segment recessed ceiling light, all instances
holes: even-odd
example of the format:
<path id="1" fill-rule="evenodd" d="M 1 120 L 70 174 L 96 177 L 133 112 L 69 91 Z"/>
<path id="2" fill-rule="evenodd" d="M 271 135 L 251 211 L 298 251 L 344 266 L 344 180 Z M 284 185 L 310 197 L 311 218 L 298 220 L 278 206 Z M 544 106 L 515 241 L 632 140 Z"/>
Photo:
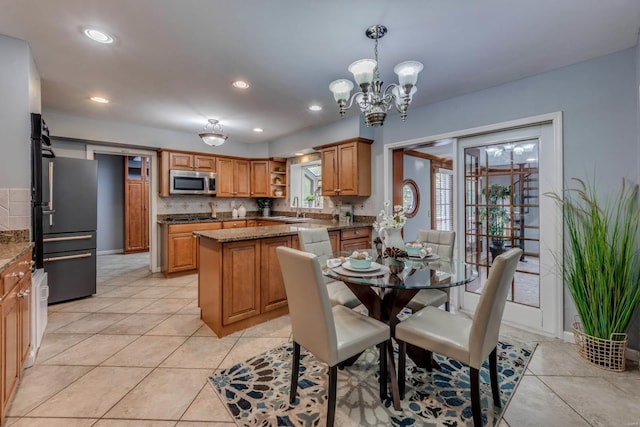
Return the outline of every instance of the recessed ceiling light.
<path id="1" fill-rule="evenodd" d="M 109 103 L 109 100 L 103 97 L 96 96 L 92 97 L 89 99 L 97 103 L 105 104 Z"/>
<path id="2" fill-rule="evenodd" d="M 113 43 L 114 39 L 108 34 L 104 32 L 95 29 L 89 28 L 84 29 L 84 34 L 91 39 L 97 42 L 105 44 L 109 44 Z"/>
<path id="3" fill-rule="evenodd" d="M 320 111 L 322 110 L 322 106 L 318 105 L 312 105 L 308 107 L 310 109 L 308 110 L 315 111 Z"/>
<path id="4" fill-rule="evenodd" d="M 296 152 L 295 155 L 297 156 L 301 156 L 305 154 L 301 152 L 300 152 Z"/>
<path id="5" fill-rule="evenodd" d="M 232 83 L 232 86 L 239 89 L 247 89 L 251 86 L 246 82 L 241 80 L 237 80 Z"/>
<path id="6" fill-rule="evenodd" d="M 252 130 L 257 133 L 261 133 L 264 131 L 262 130 L 264 129 L 260 128 L 257 127 Z"/>

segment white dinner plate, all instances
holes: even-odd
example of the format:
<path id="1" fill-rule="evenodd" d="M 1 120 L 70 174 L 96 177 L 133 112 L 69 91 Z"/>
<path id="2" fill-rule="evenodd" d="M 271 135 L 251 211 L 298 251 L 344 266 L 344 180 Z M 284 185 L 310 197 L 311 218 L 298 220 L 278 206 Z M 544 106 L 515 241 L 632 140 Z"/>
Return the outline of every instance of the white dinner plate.
<path id="1" fill-rule="evenodd" d="M 381 265 L 373 261 L 369 268 L 356 268 L 352 266 L 351 265 L 350 261 L 346 260 L 342 265 L 342 267 L 348 270 L 356 272 L 373 272 L 379 270 L 381 267 Z"/>
<path id="2" fill-rule="evenodd" d="M 432 254 L 424 257 L 415 256 L 417 257 L 410 256 L 409 258 L 413 260 L 428 261 L 433 261 L 441 258 L 440 257 L 440 256 L 436 254 Z"/>

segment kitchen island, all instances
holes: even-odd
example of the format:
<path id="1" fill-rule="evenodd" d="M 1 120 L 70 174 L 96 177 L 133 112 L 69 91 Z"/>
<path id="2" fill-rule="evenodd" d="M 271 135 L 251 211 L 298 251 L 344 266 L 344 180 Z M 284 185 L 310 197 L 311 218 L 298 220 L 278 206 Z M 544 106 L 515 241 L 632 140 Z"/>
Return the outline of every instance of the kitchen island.
<path id="1" fill-rule="evenodd" d="M 315 228 L 328 228 L 334 251 L 367 248 L 371 246 L 371 224 L 357 223 L 350 225 L 335 224 L 329 221 L 311 221 L 306 223 L 203 231 L 193 232 L 198 238 L 198 299 L 202 320 L 220 337 L 278 317 L 288 313 L 286 295 L 281 272 L 275 250 L 279 246 L 299 248 L 298 230 Z"/>

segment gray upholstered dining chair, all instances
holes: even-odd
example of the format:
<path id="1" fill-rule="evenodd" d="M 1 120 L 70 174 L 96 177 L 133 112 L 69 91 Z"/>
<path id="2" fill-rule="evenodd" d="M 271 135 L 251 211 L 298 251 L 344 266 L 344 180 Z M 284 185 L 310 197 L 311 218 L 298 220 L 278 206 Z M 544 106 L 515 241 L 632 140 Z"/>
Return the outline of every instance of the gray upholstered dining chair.
<path id="1" fill-rule="evenodd" d="M 434 253 L 445 259 L 453 259 L 455 240 L 455 231 L 444 231 L 420 229 L 418 231 L 416 241 L 421 242 L 432 248 Z M 440 290 L 434 289 L 426 289 L 418 292 L 414 298 L 406 305 L 414 312 L 415 312 L 427 306 L 431 306 L 438 307 L 444 304 L 447 311 L 449 311 L 449 300 L 450 296 L 449 289 Z"/>
<path id="2" fill-rule="evenodd" d="M 479 380 L 479 373 L 484 361 L 488 356 L 490 368 L 490 379 L 494 404 L 501 407 L 497 370 L 497 345 L 500 325 L 507 297 L 522 249 L 513 248 L 497 257 L 492 264 L 486 284 L 482 292 L 473 318 L 451 313 L 432 307 L 425 307 L 395 327 L 395 337 L 399 343 L 398 378 L 401 398 L 404 393 L 406 353 L 406 343 L 420 347 L 428 351 L 428 367 L 430 366 L 431 356 L 433 352 L 455 359 L 469 366 L 473 421 L 475 427 L 482 427 Z"/>
<path id="3" fill-rule="evenodd" d="M 311 229 L 299 230 L 298 233 L 301 250 L 312 253 L 318 256 L 321 265 L 325 265 L 326 261 L 333 255 L 333 251 L 327 228 L 319 228 L 317 229 Z M 349 308 L 353 308 L 361 304 L 360 300 L 351 291 L 343 282 L 330 279 L 326 277 L 324 278 L 332 305 L 343 305 Z"/>
<path id="4" fill-rule="evenodd" d="M 386 353 L 390 338 L 390 327 L 386 324 L 341 305 L 334 306 L 330 304 L 319 261 L 317 255 L 285 247 L 278 247 L 276 250 L 283 276 L 289 307 L 293 339 L 293 353 L 290 398 L 291 405 L 295 402 L 300 364 L 300 346 L 304 347 L 321 361 L 329 365 L 329 374 L 327 420 L 327 426 L 332 426 L 334 421 L 337 389 L 337 370 L 338 364 L 354 356 L 375 345 L 379 345 L 380 361 L 380 396 L 382 401 L 386 396 Z"/>

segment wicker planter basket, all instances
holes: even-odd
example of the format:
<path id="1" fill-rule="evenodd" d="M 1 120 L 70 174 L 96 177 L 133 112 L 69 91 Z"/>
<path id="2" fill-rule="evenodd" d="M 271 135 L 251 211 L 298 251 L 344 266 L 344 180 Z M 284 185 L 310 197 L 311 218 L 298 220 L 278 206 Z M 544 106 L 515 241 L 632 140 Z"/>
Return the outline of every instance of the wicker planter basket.
<path id="1" fill-rule="evenodd" d="M 584 332 L 581 324 L 578 320 L 573 323 L 573 332 L 579 355 L 589 363 L 599 368 L 610 371 L 621 372 L 625 370 L 625 358 L 627 343 L 627 334 L 612 334 L 608 340 L 595 337 L 588 335 Z"/>

